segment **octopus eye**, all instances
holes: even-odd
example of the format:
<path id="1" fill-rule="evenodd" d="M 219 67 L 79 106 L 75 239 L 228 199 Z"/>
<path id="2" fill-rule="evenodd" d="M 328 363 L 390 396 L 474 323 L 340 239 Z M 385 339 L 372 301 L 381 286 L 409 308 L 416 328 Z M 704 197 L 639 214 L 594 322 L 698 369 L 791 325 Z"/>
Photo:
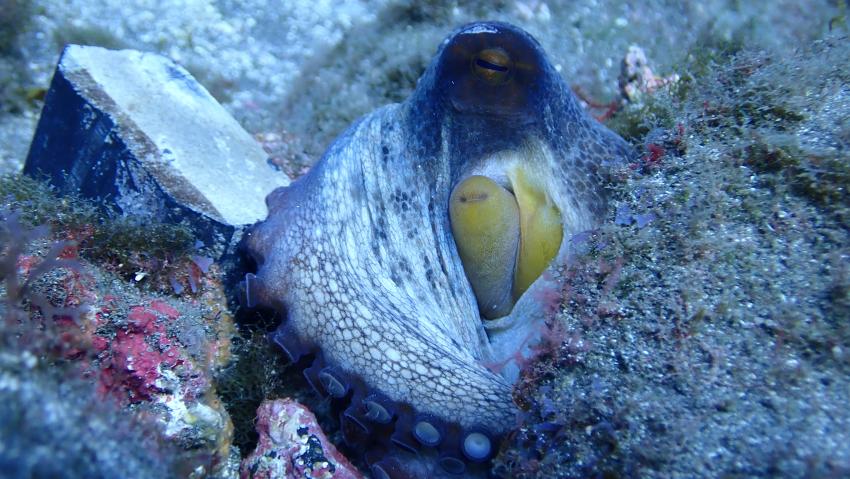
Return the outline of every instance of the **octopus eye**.
<path id="1" fill-rule="evenodd" d="M 512 62 L 510 57 L 506 51 L 500 48 L 489 48 L 481 51 L 473 58 L 472 68 L 477 76 L 486 82 L 494 85 L 503 84 L 509 79 L 512 67 Z"/>

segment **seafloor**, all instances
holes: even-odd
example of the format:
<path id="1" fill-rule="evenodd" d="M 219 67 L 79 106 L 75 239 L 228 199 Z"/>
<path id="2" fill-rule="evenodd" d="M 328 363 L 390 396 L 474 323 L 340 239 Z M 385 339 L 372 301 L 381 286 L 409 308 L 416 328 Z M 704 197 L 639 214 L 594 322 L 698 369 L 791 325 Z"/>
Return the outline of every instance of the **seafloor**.
<path id="1" fill-rule="evenodd" d="M 850 477 L 850 57 L 848 6 L 844 1 L 646 1 L 363 2 L 171 1 L 0 1 L 0 173 L 20 171 L 61 46 L 69 42 L 161 52 L 183 65 L 252 133 L 279 139 L 275 153 L 293 174 L 310 165 L 333 137 L 358 116 L 408 95 L 440 40 L 454 27 L 474 19 L 508 20 L 537 37 L 567 82 L 600 104 L 617 98 L 620 62 L 632 44 L 643 48 L 658 76 L 679 75 L 679 82 L 631 101 L 605 122 L 639 149 L 641 157 L 618 175 L 608 223 L 584 240 L 581 259 L 569 267 L 557 317 L 564 330 L 557 346 L 528 374 L 518 390 L 527 416 L 492 465 L 499 477 Z M 147 430 L 135 430 L 109 408 L 93 410 L 82 380 L 63 381 L 61 373 L 31 366 L 44 352 L 4 339 L 0 380 L 0 477 L 27 477 L 40 469 L 12 468 L 21 451 L 36 450 L 40 461 L 55 461 L 41 474 L 89 477 L 189 477 L 177 460 L 153 459 L 168 455 Z M 243 457 L 252 451 L 254 411 L 261 400 L 288 390 L 259 335 L 247 327 L 235 342 L 235 362 L 216 376 L 217 387 L 235 427 L 235 444 Z M 112 286 L 122 291 L 142 286 L 123 281 L 120 263 Z M 79 454 L 100 457 L 88 462 Z"/>

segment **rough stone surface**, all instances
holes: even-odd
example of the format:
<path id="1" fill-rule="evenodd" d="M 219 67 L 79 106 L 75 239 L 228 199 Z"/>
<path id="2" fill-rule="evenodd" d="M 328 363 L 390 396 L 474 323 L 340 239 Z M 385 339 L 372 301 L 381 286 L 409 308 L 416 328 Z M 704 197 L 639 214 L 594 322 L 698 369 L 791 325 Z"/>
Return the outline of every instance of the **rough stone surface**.
<path id="1" fill-rule="evenodd" d="M 299 403 L 287 398 L 263 402 L 257 412 L 257 431 L 260 436 L 256 450 L 242 462 L 240 477 L 244 479 L 270 479 L 295 477 L 309 479 L 360 479 L 364 477 L 335 448 L 325 436 L 317 422 L 315 415 Z"/>
<path id="2" fill-rule="evenodd" d="M 161 56 L 129 50 L 112 51 L 101 48 L 69 45 L 60 59 L 24 169 L 25 173 L 34 176 L 46 175 L 61 191 L 77 192 L 108 203 L 124 215 L 155 218 L 161 221 L 176 222 L 188 220 L 204 243 L 227 246 L 240 225 L 250 224 L 266 216 L 264 196 L 276 187 L 288 184 L 288 178 L 268 164 L 265 152 L 187 71 Z"/>
<path id="3" fill-rule="evenodd" d="M 183 299 L 169 298 L 142 292 L 79 256 L 74 243 L 54 240 L 43 227 L 29 230 L 4 208 L 0 213 L 0 236 L 9 245 L 0 258 L 3 269 L 3 321 L 0 325 L 0 342 L 5 359 L 0 358 L 0 419 L 17 415 L 28 418 L 26 437 L 12 440 L 8 428 L 0 427 L 3 442 L 12 441 L 8 448 L 0 447 L 0 471 L 14 470 L 13 477 L 170 477 L 185 468 L 197 477 L 234 477 L 233 425 L 215 390 L 215 377 L 230 359 L 230 340 L 234 331 L 220 282 L 212 271 L 199 277 L 197 295 Z M 53 471 L 80 460 L 65 457 L 78 450 L 96 457 L 96 462 L 70 472 L 40 474 L 40 470 Z M 45 451 L 27 451 L 23 445 L 30 442 L 50 444 L 57 464 L 47 466 L 31 464 Z M 137 447 L 143 447 L 161 463 L 137 457 Z M 118 473 L 115 468 L 125 456 L 132 470 Z M 43 438 L 53 430 L 72 442 Z M 90 421 L 97 430 L 112 428 L 117 431 L 94 433 L 86 428 Z M 15 362 L 23 362 L 27 366 L 15 372 Z M 141 434 L 146 436 L 143 444 L 134 443 Z M 57 399 L 66 394 L 67 407 Z"/>
<path id="4" fill-rule="evenodd" d="M 174 458 L 168 445 L 158 441 L 151 424 L 111 403 L 104 403 L 87 383 L 68 377 L 59 377 L 32 354 L 21 354 L 4 350 L 0 355 L 0 441 L 0 475 L 6 479 L 29 479 L 37 477 L 85 478 L 100 477 L 119 477 L 139 479 L 155 477 L 170 478 L 174 465 Z"/>
<path id="5" fill-rule="evenodd" d="M 828 478 L 850 476 L 850 409 L 846 406 L 850 383 L 850 248 L 850 144 L 845 121 L 850 117 L 847 82 L 849 46 L 844 37 L 815 43 L 788 55 L 743 52 L 723 59 L 686 91 L 675 89 L 644 95 L 645 104 L 634 112 L 629 105 L 612 122 L 631 117 L 640 125 L 650 119 L 656 129 L 624 128 L 644 141 L 642 156 L 620 174 L 607 224 L 583 240 L 583 251 L 564 269 L 562 290 L 554 302 L 563 330 L 548 360 L 539 364 L 514 396 L 524 404 L 528 414 L 497 461 L 497 470 L 503 477 L 528 478 L 636 477 L 647 478 L 740 477 Z"/>

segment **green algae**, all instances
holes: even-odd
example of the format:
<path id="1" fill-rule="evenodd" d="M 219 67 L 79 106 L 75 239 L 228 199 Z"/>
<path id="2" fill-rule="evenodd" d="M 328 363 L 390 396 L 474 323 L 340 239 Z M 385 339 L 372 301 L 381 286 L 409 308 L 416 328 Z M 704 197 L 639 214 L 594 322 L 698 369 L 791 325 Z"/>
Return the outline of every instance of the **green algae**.
<path id="1" fill-rule="evenodd" d="M 94 25 L 89 25 L 83 26 L 70 23 L 65 24 L 58 28 L 53 32 L 53 41 L 57 50 L 60 51 L 68 44 L 95 46 L 111 49 L 116 49 L 127 48 L 128 45 L 108 29 L 102 26 Z"/>
<path id="2" fill-rule="evenodd" d="M 132 275 L 138 272 L 140 265 L 164 264 L 185 257 L 192 251 L 193 235 L 190 228 L 182 224 L 166 224 L 133 218 L 110 215 L 91 201 L 72 195 L 59 196 L 48 184 L 23 175 L 11 174 L 0 176 L 0 197 L 7 208 L 20 212 L 22 220 L 31 225 L 49 225 L 58 236 L 77 241 L 80 254 L 87 258 L 112 265 L 118 271 L 125 275 Z"/>
<path id="3" fill-rule="evenodd" d="M 303 381 L 293 380 L 293 375 L 285 365 L 285 361 L 274 345 L 270 343 L 267 337 L 260 328 L 243 326 L 243 332 L 232 342 L 232 363 L 217 377 L 217 390 L 230 416 L 234 426 L 233 445 L 239 448 L 244 457 L 250 454 L 256 446 L 258 435 L 255 428 L 257 409 L 264 400 L 271 398 L 293 397 L 299 394 L 299 389 Z"/>
<path id="4" fill-rule="evenodd" d="M 606 123 L 608 127 L 629 141 L 633 142 L 642 140 L 654 128 L 674 128 L 675 112 L 670 98 L 664 98 L 669 92 L 663 92 L 653 96 L 649 96 L 637 104 L 627 104 L 617 112 L 615 116 Z"/>

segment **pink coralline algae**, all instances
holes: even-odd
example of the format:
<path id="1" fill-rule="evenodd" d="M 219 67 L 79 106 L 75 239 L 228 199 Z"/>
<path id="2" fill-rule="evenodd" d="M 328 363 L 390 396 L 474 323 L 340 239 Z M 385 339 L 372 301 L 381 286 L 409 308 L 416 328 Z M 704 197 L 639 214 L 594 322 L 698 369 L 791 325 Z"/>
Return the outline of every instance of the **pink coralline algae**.
<path id="1" fill-rule="evenodd" d="M 223 312 L 223 291 L 214 279 L 203 277 L 199 295 L 189 300 L 149 296 L 116 281 L 99 267 L 82 260 L 53 260 L 52 265 L 74 265 L 47 276 L 43 260 L 37 256 L 20 255 L 15 264 L 20 284 L 35 284 L 33 278 L 40 280 L 29 301 L 31 318 L 26 319 L 41 327 L 25 329 L 22 338 L 63 359 L 85 378 L 106 402 L 117 401 L 132 416 L 155 426 L 164 442 L 175 445 L 195 472 L 235 477 L 238 460 L 231 449 L 232 427 L 229 417 L 215 391 L 214 374 L 228 361 L 232 323 L 229 316 Z M 51 250 L 47 257 L 56 257 L 60 252 Z"/>
<path id="2" fill-rule="evenodd" d="M 320 428 L 313 413 L 300 404 L 293 400 L 287 398 L 263 402 L 257 412 L 257 431 L 260 436 L 256 450 L 241 463 L 241 479 L 273 479 L 294 477 L 312 479 L 363 479 L 357 470 L 345 457 L 341 455 L 329 441 Z"/>
<path id="3" fill-rule="evenodd" d="M 228 363 L 233 326 L 217 269 L 201 257 L 196 258 L 198 294 L 190 298 L 155 296 L 151 290 L 142 290 L 110 273 L 110 265 L 92 264 L 89 259 L 79 257 L 77 243 L 51 237 L 47 226 L 28 229 L 17 220 L 17 214 L 6 212 L 0 207 L 0 235 L 8 242 L 0 253 L 0 266 L 5 292 L 4 343 L 22 351 L 17 356 L 32 358 L 33 364 L 42 363 L 58 370 L 55 378 L 64 378 L 84 392 L 84 399 L 68 397 L 69 402 L 101 398 L 105 410 L 120 411 L 126 423 L 115 427 L 141 428 L 173 456 L 181 477 L 188 477 L 185 471 L 191 471 L 191 477 L 236 477 L 238 473 L 238 452 L 231 447 L 233 432 L 231 421 L 213 386 L 216 375 Z M 98 448 L 97 444 L 86 444 L 85 448 Z"/>
<path id="4" fill-rule="evenodd" d="M 102 352 L 98 355 L 102 366 L 98 387 L 102 393 L 115 395 L 132 403 L 151 399 L 152 395 L 164 391 L 160 380 L 165 371 L 170 371 L 181 366 L 190 367 L 184 351 L 167 334 L 166 328 L 179 317 L 178 311 L 163 301 L 154 300 L 147 306 L 131 306 L 127 318 L 127 327 L 117 331 L 111 341 L 98 335 L 94 336 L 93 345 Z M 105 306 L 97 316 L 98 321 L 103 321 L 103 313 L 110 311 Z"/>

